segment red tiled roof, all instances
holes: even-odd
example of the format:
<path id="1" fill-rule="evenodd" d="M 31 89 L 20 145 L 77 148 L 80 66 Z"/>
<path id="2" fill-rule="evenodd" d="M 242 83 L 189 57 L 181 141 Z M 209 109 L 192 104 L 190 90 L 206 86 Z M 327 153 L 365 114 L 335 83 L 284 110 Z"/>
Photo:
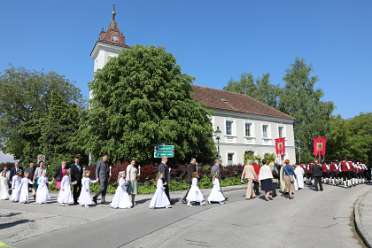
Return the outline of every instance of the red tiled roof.
<path id="1" fill-rule="evenodd" d="M 265 116 L 288 120 L 294 120 L 294 118 L 280 111 L 257 100 L 249 96 L 236 93 L 232 93 L 227 91 L 197 86 L 194 85 L 193 88 L 192 98 L 200 103 L 207 108 L 224 110 L 242 113 L 252 114 L 261 116 Z"/>

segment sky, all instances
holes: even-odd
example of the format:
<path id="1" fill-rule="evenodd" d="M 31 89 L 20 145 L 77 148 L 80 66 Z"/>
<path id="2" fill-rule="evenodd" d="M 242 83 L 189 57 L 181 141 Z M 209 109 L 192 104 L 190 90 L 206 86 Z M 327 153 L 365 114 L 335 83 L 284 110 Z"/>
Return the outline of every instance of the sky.
<path id="1" fill-rule="evenodd" d="M 317 87 L 325 91 L 323 100 L 332 101 L 337 105 L 334 113 L 349 118 L 363 112 L 371 112 L 372 100 L 372 1 L 368 0 L 315 0 L 309 1 L 287 0 L 241 0 L 237 1 L 209 0 L 165 0 L 159 1 L 137 0 L 78 0 L 32 0 L 6 0 L 0 2 L 0 73 L 11 66 L 47 72 L 51 70 L 63 75 L 81 89 L 84 97 L 88 97 L 88 83 L 93 77 L 93 63 L 89 55 L 97 39 L 100 30 L 107 27 L 110 21 L 112 4 L 116 4 L 117 14 L 117 21 L 130 46 L 138 44 L 161 46 L 174 55 L 185 73 L 194 76 L 196 84 L 216 88 L 223 88 L 230 79 L 239 79 L 242 73 L 249 72 L 258 76 L 269 72 L 273 83 L 283 85 L 283 75 L 297 57 L 304 58 L 306 62 L 312 65 L 314 72 L 320 79 Z"/>

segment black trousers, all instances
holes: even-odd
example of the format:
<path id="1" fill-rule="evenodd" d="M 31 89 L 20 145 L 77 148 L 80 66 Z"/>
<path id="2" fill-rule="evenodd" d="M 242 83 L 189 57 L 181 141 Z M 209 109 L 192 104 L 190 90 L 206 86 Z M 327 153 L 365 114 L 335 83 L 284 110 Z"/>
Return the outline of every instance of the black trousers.
<path id="1" fill-rule="evenodd" d="M 318 184 L 320 189 L 322 192 L 323 190 L 323 189 L 321 177 L 317 176 L 318 177 L 314 177 L 315 190 L 318 191 Z"/>
<path id="2" fill-rule="evenodd" d="M 105 201 L 105 197 L 107 192 L 108 180 L 100 180 L 100 189 L 98 193 L 94 196 L 94 199 L 97 199 L 100 194 L 101 196 L 103 201 L 104 199 Z"/>
<path id="3" fill-rule="evenodd" d="M 82 185 L 80 184 L 77 184 L 73 185 L 73 195 L 74 203 L 76 203 L 77 205 L 78 201 L 78 197 L 80 196 L 81 190 Z"/>
<path id="4" fill-rule="evenodd" d="M 253 181 L 254 185 L 253 186 L 254 191 L 257 196 L 260 195 L 259 184 L 259 182 L 257 181 Z"/>
<path id="5" fill-rule="evenodd" d="M 171 201 L 169 193 L 169 188 L 168 184 L 165 184 L 164 187 L 164 191 L 167 196 L 170 203 L 171 203 Z"/>

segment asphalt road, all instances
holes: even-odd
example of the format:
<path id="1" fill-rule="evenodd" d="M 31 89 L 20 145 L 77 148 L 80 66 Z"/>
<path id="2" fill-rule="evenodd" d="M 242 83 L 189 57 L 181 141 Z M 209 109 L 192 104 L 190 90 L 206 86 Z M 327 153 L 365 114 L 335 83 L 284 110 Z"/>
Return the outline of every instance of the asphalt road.
<path id="1" fill-rule="evenodd" d="M 78 209 L 81 218 L 92 218 L 91 220 L 69 225 L 63 228 L 44 232 L 12 243 L 13 247 L 51 247 L 55 248 L 62 247 L 135 247 L 139 248 L 152 247 L 284 247 L 363 247 L 354 231 L 351 219 L 353 205 L 358 196 L 372 189 L 369 185 L 362 185 L 349 189 L 327 186 L 323 192 L 316 192 L 306 189 L 297 193 L 293 201 L 280 196 L 269 202 L 259 199 L 248 201 L 243 199 L 243 190 L 225 192 L 230 199 L 225 205 L 221 205 L 187 207 L 181 203 L 176 203 L 172 209 L 162 209 L 156 210 L 148 209 L 148 201 L 144 199 L 135 208 L 128 210 L 113 210 L 103 205 L 88 209 Z M 54 212 L 61 208 L 65 211 L 72 211 L 78 207 L 56 207 Z M 93 219 L 92 214 L 101 214 L 106 217 Z M 29 205 L 22 207 L 26 209 L 34 206 Z M 54 209 L 52 204 L 45 209 Z"/>

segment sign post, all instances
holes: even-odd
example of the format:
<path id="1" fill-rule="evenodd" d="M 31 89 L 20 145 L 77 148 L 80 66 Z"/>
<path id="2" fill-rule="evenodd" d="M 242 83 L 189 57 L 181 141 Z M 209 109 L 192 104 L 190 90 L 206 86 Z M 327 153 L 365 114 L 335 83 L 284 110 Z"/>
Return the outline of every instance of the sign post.
<path id="1" fill-rule="evenodd" d="M 159 158 L 164 157 L 173 158 L 174 156 L 174 145 L 158 145 L 154 147 L 154 158 Z"/>

